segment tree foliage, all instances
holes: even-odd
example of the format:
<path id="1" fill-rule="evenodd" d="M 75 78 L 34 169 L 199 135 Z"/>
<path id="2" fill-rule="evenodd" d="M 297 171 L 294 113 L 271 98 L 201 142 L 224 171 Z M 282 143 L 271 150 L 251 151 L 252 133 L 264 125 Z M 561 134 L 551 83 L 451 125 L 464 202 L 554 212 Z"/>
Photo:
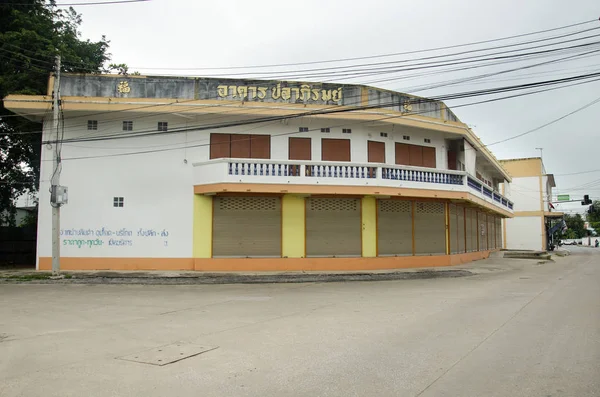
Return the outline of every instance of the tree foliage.
<path id="1" fill-rule="evenodd" d="M 568 230 L 563 234 L 563 238 L 572 239 L 580 238 L 585 237 L 588 235 L 587 231 L 584 227 L 584 221 L 583 217 L 579 214 L 572 215 L 568 214 L 564 214 L 564 219 L 568 228 Z"/>
<path id="2" fill-rule="evenodd" d="M 103 65 L 110 57 L 108 50 L 109 43 L 104 36 L 97 42 L 81 39 L 79 28 L 82 22 L 81 16 L 72 9 L 64 10 L 56 8 L 55 1 L 31 0 L 19 0 L 18 2 L 0 3 L 0 99 L 10 94 L 46 95 L 47 91 L 48 78 L 54 66 L 56 55 L 60 53 L 62 60 L 62 71 L 74 73 L 97 73 L 104 72 Z M 0 108 L 0 216 L 0 221 L 14 225 L 14 199 L 26 191 L 36 191 L 39 185 L 39 178 L 41 139 L 41 133 L 29 134 L 21 132 L 40 131 L 42 125 L 11 114 L 1 103 Z"/>
<path id="3" fill-rule="evenodd" d="M 586 217 L 590 225 L 590 227 L 594 229 L 596 233 L 600 233 L 600 201 L 596 200 L 595 200 L 591 206 L 591 208 L 590 206 L 591 211 L 589 211 Z"/>

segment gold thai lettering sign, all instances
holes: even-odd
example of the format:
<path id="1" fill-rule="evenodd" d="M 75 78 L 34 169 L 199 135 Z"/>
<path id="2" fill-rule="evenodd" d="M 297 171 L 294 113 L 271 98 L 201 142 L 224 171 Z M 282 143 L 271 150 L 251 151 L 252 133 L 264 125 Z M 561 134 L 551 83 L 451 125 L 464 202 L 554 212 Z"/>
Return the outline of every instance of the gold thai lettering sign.
<path id="1" fill-rule="evenodd" d="M 117 89 L 119 93 L 129 93 L 131 90 L 130 86 L 129 86 L 127 81 L 122 81 L 118 83 Z"/>
<path id="2" fill-rule="evenodd" d="M 300 102 L 331 101 L 341 103 L 342 99 L 342 88 L 332 89 L 321 89 L 313 88 L 307 84 L 303 84 L 298 87 L 282 87 L 280 82 L 276 86 L 270 87 L 227 85 L 219 85 L 217 88 L 217 94 L 219 98 L 229 98 L 242 100 L 262 100 L 269 99 L 271 100 L 291 102 L 302 101 Z"/>

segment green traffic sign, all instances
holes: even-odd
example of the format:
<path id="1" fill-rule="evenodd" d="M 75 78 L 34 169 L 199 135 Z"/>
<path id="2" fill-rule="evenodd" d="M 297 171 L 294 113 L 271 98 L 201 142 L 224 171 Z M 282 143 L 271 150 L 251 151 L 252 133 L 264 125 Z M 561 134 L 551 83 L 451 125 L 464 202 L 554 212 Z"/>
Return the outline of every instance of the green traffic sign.
<path id="1" fill-rule="evenodd" d="M 570 195 L 558 195 L 557 198 L 558 201 L 570 201 Z"/>

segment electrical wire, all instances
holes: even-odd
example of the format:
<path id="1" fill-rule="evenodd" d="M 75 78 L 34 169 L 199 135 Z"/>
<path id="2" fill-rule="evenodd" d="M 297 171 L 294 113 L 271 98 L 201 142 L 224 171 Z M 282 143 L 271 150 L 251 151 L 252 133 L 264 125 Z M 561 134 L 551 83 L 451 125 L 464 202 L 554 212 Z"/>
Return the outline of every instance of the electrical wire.
<path id="1" fill-rule="evenodd" d="M 64 160 L 77 160 L 97 158 L 110 157 L 127 156 L 131 155 L 144 154 L 154 153 L 166 151 L 186 149 L 205 146 L 210 146 L 210 142 L 209 144 L 201 144 L 175 148 L 169 148 L 143 151 L 123 153 L 119 153 L 104 155 L 75 157 L 63 159 Z M 469 103 L 456 106 L 457 107 L 470 106 L 482 103 L 483 102 L 487 102 L 506 99 L 505 97 L 489 100 L 472 103 Z M 272 137 L 297 134 L 300 132 L 295 131 L 291 132 L 271 135 Z M 391 116 L 386 118 L 378 119 L 379 120 L 395 118 L 401 117 L 403 116 Z M 369 120 L 363 123 L 369 123 L 378 120 Z M 314 132 L 319 129 L 313 129 Z M 361 124 L 359 123 L 353 123 L 356 124 Z"/>
<path id="2" fill-rule="evenodd" d="M 82 2 L 76 3 L 65 3 L 47 4 L 50 6 L 64 7 L 69 6 L 69 7 L 74 6 L 105 5 L 129 3 L 148 2 L 152 0 L 116 0 L 114 1 L 104 1 L 81 3 Z M 35 4 L 33 3 L 24 3 L 6 2 L 2 2 L 0 5 L 19 6 L 30 6 Z"/>
<path id="3" fill-rule="evenodd" d="M 598 22 L 597 18 L 563 26 L 521 34 L 486 40 L 447 46 L 438 47 L 420 50 L 400 52 L 359 57 L 343 58 L 338 59 L 278 64 L 235 66 L 181 68 L 161 67 L 141 67 L 137 66 L 131 67 L 136 69 L 159 70 L 228 70 L 241 69 L 264 68 L 282 67 L 293 66 L 352 61 L 390 57 L 402 55 L 408 55 L 435 51 L 444 50 L 502 41 L 529 36 L 556 31 Z"/>
<path id="4" fill-rule="evenodd" d="M 577 172 L 561 174 L 554 174 L 554 176 L 567 176 L 584 174 L 589 173 L 600 172 L 600 169 L 594 169 L 596 170 L 592 170 Z"/>
<path id="5" fill-rule="evenodd" d="M 34 59 L 40 61 L 41 61 L 41 60 L 33 58 L 30 59 Z M 16 46 L 14 46 L 18 48 L 20 47 Z M 13 51 L 12 53 L 14 53 Z M 589 30 L 589 29 L 588 28 L 588 30 Z M 152 105 L 151 104 L 151 106 L 152 106 Z"/>
<path id="6" fill-rule="evenodd" d="M 589 79 L 595 77 L 600 76 L 600 73 L 590 73 L 561 79 L 549 80 L 540 82 L 510 86 L 498 87 L 492 89 L 472 91 L 445 95 L 428 98 L 411 98 L 410 103 L 441 101 L 483 95 L 488 95 L 529 88 L 541 87 L 541 86 L 565 83 L 582 79 Z M 393 101 L 389 103 L 383 103 L 359 107 L 339 109 L 339 106 L 335 105 L 331 106 L 331 112 L 350 111 L 362 110 L 372 108 L 384 108 L 388 106 L 397 106 L 398 102 Z M 167 103 L 146 105 L 137 108 L 153 107 L 156 106 L 165 106 L 182 103 L 182 101 L 176 101 Z M 18 134 L 39 133 L 43 131 L 38 130 L 34 131 L 26 131 L 14 132 Z M 119 111 L 132 111 L 136 109 L 135 107 L 121 110 Z M 229 104 L 215 105 L 209 107 L 228 106 L 232 106 Z M 88 117 L 94 113 L 81 116 L 76 116 L 71 118 L 84 117 Z M 304 113 L 306 115 L 311 115 L 319 110 Z M 194 101 L 195 99 L 183 101 L 183 102 Z M 70 129 L 78 129 L 78 127 L 74 126 Z M 109 111 L 102 113 L 112 113 Z M 178 111 L 168 113 L 178 113 Z M 291 116 L 286 116 L 282 118 L 287 118 Z M 145 132 L 152 132 L 150 131 L 142 131 Z M 355 95 L 358 97 L 361 95 Z"/>
<path id="7" fill-rule="evenodd" d="M 248 121 L 226 123 L 219 125 L 214 125 L 201 127 L 200 129 L 211 129 L 232 127 L 260 122 L 295 118 L 307 116 L 350 112 L 359 110 L 378 109 L 385 106 L 385 104 L 375 104 L 373 105 L 367 105 L 350 108 L 338 108 L 326 110 L 317 110 L 299 113 L 283 116 L 271 116 L 263 118 L 247 120 Z M 450 98 L 455 99 L 494 94 L 513 91 L 517 89 L 528 88 L 532 88 L 558 82 L 559 81 L 555 80 L 542 83 L 533 83 L 495 89 L 493 90 L 482 90 L 471 92 L 460 93 L 449 95 Z M 99 140 L 120 139 L 128 138 L 134 136 L 138 137 L 143 136 L 162 134 L 152 130 L 152 132 L 147 131 L 124 135 L 122 134 L 117 134 L 109 136 L 89 138 L 89 139 L 68 139 L 64 142 L 75 142 Z M 197 127 L 180 129 L 169 131 L 168 134 L 183 132 L 200 128 Z M 443 100 L 447 98 L 445 97 L 437 97 L 429 99 L 428 101 L 437 100 Z M 569 79 L 561 79 L 561 82 L 569 82 L 577 79 L 571 78 Z M 600 77 L 600 73 L 590 75 L 590 77 Z M 393 105 L 398 103 L 390 102 L 389 106 Z M 52 143 L 48 141 L 43 143 Z"/>
<path id="8" fill-rule="evenodd" d="M 599 29 L 600 27 L 595 27 L 578 31 L 551 37 L 544 38 L 523 42 L 510 44 L 488 48 L 477 49 L 455 53 L 438 55 L 413 59 L 365 64 L 345 66 L 341 66 L 326 68 L 304 69 L 297 71 L 283 71 L 251 72 L 255 74 L 270 75 L 296 73 L 294 76 L 307 72 L 345 69 L 358 67 L 412 62 L 420 60 L 426 60 L 453 57 L 475 52 L 488 51 L 495 49 L 506 48 L 557 39 L 580 34 Z M 547 44 L 530 48 L 538 48 L 596 37 L 598 35 L 589 36 L 560 42 Z M 206 77 L 216 77 L 242 75 L 247 75 L 248 73 L 228 73 L 224 74 L 220 74 L 206 75 Z M 498 54 L 527 50 L 527 48 L 501 52 Z M 78 62 L 77 64 L 73 63 L 73 67 L 81 69 L 82 64 Z M 91 71 L 98 71 L 97 65 L 92 65 Z M 23 49 L 13 44 L 8 44 L 16 48 Z M 412 53 L 424 52 L 425 51 L 407 52 Z M 461 46 L 468 46 L 473 44 L 466 44 Z M 139 68 L 149 70 L 152 68 Z M 68 62 L 64 62 L 65 66 L 68 65 Z M 50 64 L 53 62 L 46 61 Z M 496 40 L 504 40 L 502 38 Z M 454 48 L 457 46 L 449 46 Z M 480 57 L 486 55 L 478 55 Z M 301 63 L 295 65 L 301 65 Z"/>
<path id="9" fill-rule="evenodd" d="M 487 147 L 506 142 L 511 140 L 516 139 L 534 132 L 553 124 L 566 118 L 587 108 L 592 106 L 600 101 L 600 96 L 594 100 L 581 107 L 578 108 L 562 116 L 540 126 L 522 133 L 505 139 L 490 143 L 486 145 Z"/>

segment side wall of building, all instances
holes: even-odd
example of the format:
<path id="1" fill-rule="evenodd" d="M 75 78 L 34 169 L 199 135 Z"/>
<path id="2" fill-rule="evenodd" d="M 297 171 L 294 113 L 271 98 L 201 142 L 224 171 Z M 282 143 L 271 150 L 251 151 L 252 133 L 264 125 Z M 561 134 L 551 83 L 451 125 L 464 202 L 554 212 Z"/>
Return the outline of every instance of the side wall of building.
<path id="1" fill-rule="evenodd" d="M 505 219 L 506 235 L 506 247 L 509 249 L 524 250 L 541 250 L 545 249 L 544 246 L 541 217 L 537 216 L 531 216 L 529 217 L 517 217 L 510 219 Z"/>
<path id="2" fill-rule="evenodd" d="M 105 140 L 103 136 L 122 136 L 133 133 L 143 134 L 156 133 L 158 121 L 167 121 L 169 130 L 192 127 L 218 122 L 223 116 L 212 116 L 191 120 L 184 117 L 161 117 L 141 115 L 134 116 L 118 113 L 114 115 L 81 116 L 77 114 L 66 115 L 60 184 L 69 188 L 69 203 L 61 208 L 61 255 L 70 257 L 192 258 L 193 202 L 193 163 L 209 160 L 210 131 L 168 132 L 158 136 Z M 341 120 L 301 120 L 297 122 L 264 124 L 218 129 L 210 132 L 237 134 L 271 134 L 271 159 L 288 159 L 288 143 L 290 137 L 311 138 L 312 160 L 321 161 L 321 139 L 351 139 L 351 162 L 364 163 L 368 162 L 367 141 L 385 142 L 386 163 L 395 164 L 394 142 L 434 147 L 436 151 L 436 167 L 447 169 L 443 133 L 407 128 L 367 128 L 359 123 L 344 125 L 351 133 L 343 133 Z M 48 193 L 53 172 L 52 163 L 53 147 L 44 144 L 42 153 L 38 240 L 38 256 L 51 257 L 51 210 Z M 50 125 L 45 125 L 44 140 L 56 139 Z M 98 120 L 97 130 L 87 130 L 88 119 Z M 133 131 L 123 131 L 122 123 L 128 120 L 133 121 Z M 326 133 L 320 133 L 320 127 L 339 125 Z M 123 207 L 114 207 L 115 198 L 123 200 Z M 300 127 L 308 127 L 310 132 L 298 133 Z M 79 142 L 67 142 L 73 138 L 89 140 Z"/>

